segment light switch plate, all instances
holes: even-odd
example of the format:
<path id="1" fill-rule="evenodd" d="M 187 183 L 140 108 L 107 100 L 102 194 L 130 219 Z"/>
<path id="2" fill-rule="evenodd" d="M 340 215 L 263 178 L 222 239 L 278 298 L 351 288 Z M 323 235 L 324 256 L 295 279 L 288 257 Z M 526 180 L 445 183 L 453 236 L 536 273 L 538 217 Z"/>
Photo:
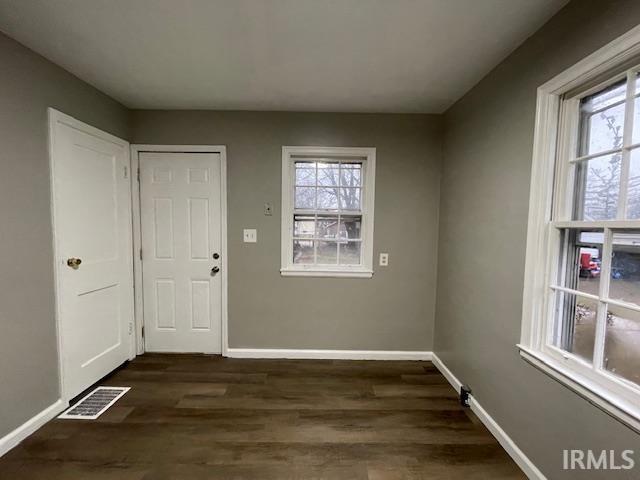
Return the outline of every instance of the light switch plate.
<path id="1" fill-rule="evenodd" d="M 244 229 L 243 232 L 243 237 L 244 243 L 257 243 L 257 230 L 255 229 Z"/>
<path id="2" fill-rule="evenodd" d="M 379 260 L 379 265 L 382 266 L 388 266 L 389 258 L 389 254 L 387 253 L 380 253 Z"/>

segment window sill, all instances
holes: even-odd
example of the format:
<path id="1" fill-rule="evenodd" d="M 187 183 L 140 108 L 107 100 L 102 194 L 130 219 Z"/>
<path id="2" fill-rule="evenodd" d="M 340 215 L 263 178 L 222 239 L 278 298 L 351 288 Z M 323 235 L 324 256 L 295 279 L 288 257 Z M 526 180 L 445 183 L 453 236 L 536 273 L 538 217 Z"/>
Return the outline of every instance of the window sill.
<path id="1" fill-rule="evenodd" d="M 584 398 L 589 402 L 636 432 L 640 434 L 640 408 L 612 394 L 600 385 L 568 368 L 553 358 L 522 345 L 518 344 L 521 357 L 530 364 Z"/>
<path id="2" fill-rule="evenodd" d="M 280 270 L 282 276 L 318 277 L 339 278 L 372 278 L 374 272 L 370 270 L 340 270 L 318 269 L 291 269 L 293 268 L 285 269 L 284 268 Z"/>

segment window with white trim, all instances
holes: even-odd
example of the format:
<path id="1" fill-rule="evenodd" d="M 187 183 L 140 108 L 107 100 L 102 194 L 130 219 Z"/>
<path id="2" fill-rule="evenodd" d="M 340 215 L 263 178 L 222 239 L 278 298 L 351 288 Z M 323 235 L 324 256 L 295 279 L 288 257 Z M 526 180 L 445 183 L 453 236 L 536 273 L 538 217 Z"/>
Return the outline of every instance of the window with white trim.
<path id="1" fill-rule="evenodd" d="M 610 75 L 596 71 L 586 75 L 582 88 L 568 75 L 548 88 L 540 88 L 533 172 L 525 289 L 524 320 L 521 350 L 525 356 L 561 380 L 576 386 L 598 404 L 637 428 L 640 418 L 640 94 L 639 67 L 614 71 L 609 64 Z"/>
<path id="2" fill-rule="evenodd" d="M 301 147 L 283 147 L 282 181 L 282 252 L 281 271 L 283 275 L 372 277 L 374 188 L 375 182 L 375 148 Z"/>

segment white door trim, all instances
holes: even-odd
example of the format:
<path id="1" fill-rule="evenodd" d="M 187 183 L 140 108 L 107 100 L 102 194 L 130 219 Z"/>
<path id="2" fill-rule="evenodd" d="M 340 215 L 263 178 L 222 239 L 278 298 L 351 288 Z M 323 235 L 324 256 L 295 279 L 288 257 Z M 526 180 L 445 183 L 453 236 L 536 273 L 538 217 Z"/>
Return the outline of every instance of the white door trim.
<path id="1" fill-rule="evenodd" d="M 222 355 L 227 357 L 228 345 L 228 277 L 229 261 L 227 251 L 227 177 L 226 146 L 196 145 L 165 145 L 131 144 L 132 174 L 130 178 L 132 183 L 133 251 L 134 265 L 134 298 L 136 345 L 136 354 L 144 354 L 144 343 L 142 333 L 144 322 L 144 310 L 142 290 L 142 262 L 140 256 L 142 242 L 141 233 L 140 188 L 138 173 L 139 169 L 139 154 L 145 152 L 190 153 L 216 153 L 220 155 L 221 163 L 221 255 L 224 260 L 222 271 L 221 286 L 221 333 Z"/>
<path id="2" fill-rule="evenodd" d="M 56 195 L 54 182 L 55 178 L 55 166 L 54 155 L 56 143 L 56 124 L 60 123 L 122 147 L 128 155 L 128 142 L 74 118 L 53 108 L 48 107 L 48 147 L 49 159 L 50 213 L 52 233 L 54 276 L 54 312 L 58 352 L 58 374 L 60 398 L 63 404 L 67 405 L 70 399 L 65 388 L 63 371 L 64 367 L 64 340 L 61 334 L 61 317 L 59 296 L 62 290 L 59 283 L 60 273 L 59 251 L 55 217 L 56 203 Z M 134 342 L 130 340 L 130 358 L 135 357 Z"/>

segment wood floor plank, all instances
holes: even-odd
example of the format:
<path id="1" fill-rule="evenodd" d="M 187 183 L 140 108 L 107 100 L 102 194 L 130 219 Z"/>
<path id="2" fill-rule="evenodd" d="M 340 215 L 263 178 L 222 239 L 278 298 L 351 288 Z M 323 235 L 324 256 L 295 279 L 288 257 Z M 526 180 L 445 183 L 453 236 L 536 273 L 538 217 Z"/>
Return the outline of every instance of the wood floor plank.
<path id="1" fill-rule="evenodd" d="M 201 382 L 154 382 L 146 380 L 144 381 L 130 381 L 123 385 L 121 379 L 117 376 L 106 380 L 103 384 L 115 386 L 128 386 L 132 389 L 118 401 L 118 406 L 154 406 L 158 405 L 167 406 L 175 406 L 184 396 L 186 392 L 196 395 L 204 395 L 208 397 L 222 396 L 226 393 L 228 386 L 227 384 Z"/>
<path id="2" fill-rule="evenodd" d="M 366 465 L 360 464 L 349 465 L 307 466 L 266 466 L 258 465 L 236 466 L 216 466 L 196 464 L 184 465 L 177 465 L 156 467 L 143 478 L 143 480 L 171 480 L 178 479 L 201 480 L 240 480 L 251 479 L 272 480 L 293 480 L 312 479 L 335 480 L 368 480 L 368 474 Z"/>
<path id="3" fill-rule="evenodd" d="M 97 480 L 142 480 L 152 469 L 151 465 L 108 464 L 100 463 L 96 464 L 73 462 L 49 461 L 34 460 L 20 464 L 13 472 L 5 472 L 0 463 L 0 478 L 14 480 L 82 480 L 86 479 Z"/>
<path id="4" fill-rule="evenodd" d="M 183 372 L 155 371 L 142 371 L 130 370 L 126 368 L 117 372 L 113 378 L 115 383 L 142 381 L 163 383 L 167 382 L 182 383 L 210 383 L 223 384 L 246 383 L 265 383 L 268 374 L 260 373 L 243 374 L 222 372 L 215 372 L 213 365 L 211 371 L 195 372 L 191 372 L 187 371 Z"/>
<path id="5" fill-rule="evenodd" d="M 462 466 L 419 465 L 396 468 L 373 466 L 368 467 L 368 480 L 449 480 L 453 479 L 476 480 L 504 480 L 518 478 L 513 476 L 518 474 L 517 468 L 512 466 L 504 465 Z"/>
<path id="6" fill-rule="evenodd" d="M 423 374 L 402 374 L 401 379 L 403 383 L 414 384 L 444 384 L 448 385 L 448 382 L 444 376 L 438 373 L 427 373 Z"/>
<path id="7" fill-rule="evenodd" d="M 230 399 L 232 398 L 236 408 L 255 409 L 336 409 L 375 410 L 447 410 L 455 408 L 461 408 L 452 403 L 452 398 L 382 398 L 373 396 L 343 395 L 337 395 L 327 394 L 321 397 L 300 395 L 282 395 L 273 392 L 267 396 L 247 395 L 239 397 L 216 397 L 201 395 L 186 395 L 177 403 L 177 408 L 205 408 L 209 409 L 228 408 Z"/>
<path id="8" fill-rule="evenodd" d="M 144 354 L 103 381 L 105 385 L 131 386 L 131 390 L 96 421 L 53 420 L 0 460 L 0 478 L 23 479 L 153 480 L 158 479 L 324 479 L 329 480 L 464 479 L 522 479 L 523 474 L 472 412 L 460 406 L 455 392 L 430 362 L 383 362 L 375 361 L 226 359 L 219 356 Z"/>
<path id="9" fill-rule="evenodd" d="M 432 385 L 428 384 L 424 385 L 414 385 L 397 384 L 393 385 L 373 385 L 373 390 L 376 396 L 380 397 L 417 398 L 446 397 L 454 399 L 458 399 L 456 392 L 451 389 L 450 385 L 446 384 L 442 384 Z"/>

